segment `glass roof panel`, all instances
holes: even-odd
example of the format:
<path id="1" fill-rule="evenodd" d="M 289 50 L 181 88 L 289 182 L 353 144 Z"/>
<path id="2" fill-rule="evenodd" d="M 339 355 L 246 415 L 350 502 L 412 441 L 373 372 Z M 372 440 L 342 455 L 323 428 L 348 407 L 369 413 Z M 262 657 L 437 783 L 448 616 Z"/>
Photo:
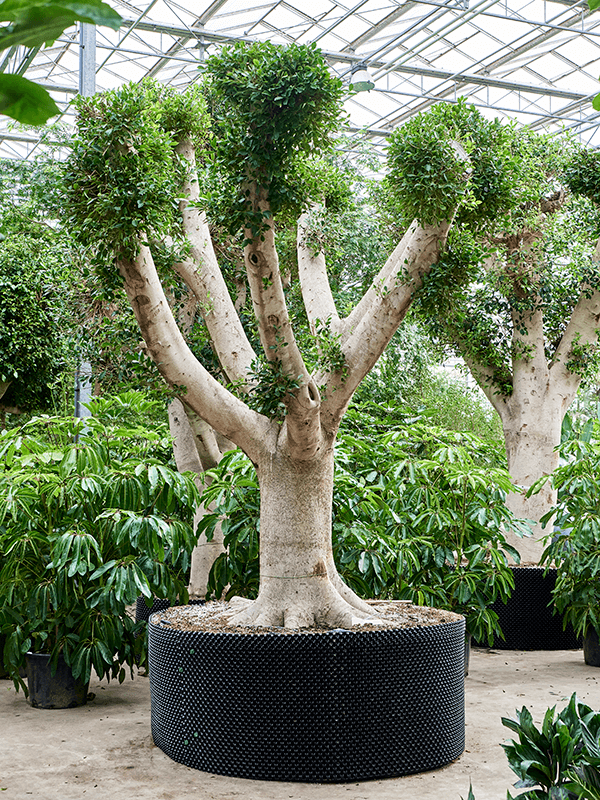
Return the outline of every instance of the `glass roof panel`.
<path id="1" fill-rule="evenodd" d="M 346 106 L 356 141 L 366 137 L 375 142 L 413 114 L 440 100 L 454 102 L 463 95 L 486 115 L 510 118 L 539 130 L 557 131 L 564 123 L 593 146 L 600 146 L 600 116 L 592 109 L 590 97 L 600 91 L 600 12 L 591 12 L 583 0 L 427 0 L 310 0 L 195 0 L 107 0 L 126 20 L 118 32 L 101 28 L 96 31 L 95 80 L 97 91 L 117 87 L 125 82 L 149 76 L 182 88 L 198 79 L 197 64 L 230 39 L 318 42 L 333 72 L 348 83 L 353 64 L 366 63 L 376 83 L 375 89 L 347 100 Z M 66 31 L 51 47 L 34 52 L 22 47 L 0 54 L 0 71 L 24 74 L 49 88 L 64 113 L 59 120 L 67 128 L 74 123 L 70 103 L 79 86 L 80 32 L 76 27 Z M 0 154 L 26 158 L 39 138 L 38 131 L 21 129 L 0 116 Z"/>

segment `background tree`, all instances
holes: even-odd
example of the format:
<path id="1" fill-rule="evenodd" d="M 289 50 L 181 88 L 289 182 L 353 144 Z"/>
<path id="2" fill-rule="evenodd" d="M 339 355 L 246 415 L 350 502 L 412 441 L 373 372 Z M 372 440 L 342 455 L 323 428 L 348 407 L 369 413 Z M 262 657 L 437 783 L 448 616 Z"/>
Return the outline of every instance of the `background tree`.
<path id="1" fill-rule="evenodd" d="M 476 206 L 458 216 L 445 254 L 426 280 L 417 305 L 432 334 L 461 356 L 502 421 L 508 468 L 515 483 L 527 489 L 541 476 L 552 472 L 558 465 L 557 447 L 560 443 L 562 421 L 583 379 L 597 370 L 597 343 L 600 306 L 598 258 L 588 240 L 597 234 L 597 221 L 591 205 L 567 196 L 564 169 L 573 152 L 571 143 L 495 124 L 485 133 L 491 140 L 472 136 L 473 152 L 480 150 L 486 154 L 472 163 L 473 179 L 483 187 L 482 201 L 496 210 L 483 220 Z M 556 500 L 549 482 L 540 492 L 530 497 L 515 493 L 509 497 L 509 506 L 519 516 L 539 521 Z M 415 117 L 395 136 L 391 148 L 406 151 L 425 139 L 424 148 L 437 130 L 426 119 Z M 543 548 L 537 538 L 542 532 L 538 526 L 535 538 L 513 542 L 525 560 L 538 562 Z M 438 268 L 443 275 L 452 270 L 466 280 L 441 283 L 436 276 Z M 506 158 L 500 163 L 490 141 L 502 142 Z M 437 117 L 442 123 L 449 110 L 438 106 Z M 429 126 L 420 134 L 419 125 Z"/>
<path id="2" fill-rule="evenodd" d="M 73 329 L 69 305 L 71 269 L 65 254 L 65 239 L 42 222 L 38 222 L 16 212 L 3 214 L 0 238 L 0 409 L 3 419 L 8 410 L 14 413 L 59 407 L 66 384 L 72 385 L 73 363 L 72 355 Z"/>
<path id="3" fill-rule="evenodd" d="M 358 304 L 344 319 L 339 316 L 327 281 L 324 252 L 310 247 L 309 218 L 301 212 L 298 229 L 298 269 L 306 315 L 317 336 L 320 363 L 310 372 L 299 348 L 286 302 L 275 240 L 275 218 L 322 199 L 317 189 L 300 180 L 307 161 L 317 151 L 327 152 L 340 117 L 341 83 L 330 75 L 316 47 L 229 46 L 207 63 L 213 98 L 214 136 L 207 141 L 205 102 L 195 89 L 181 96 L 156 85 L 128 86 L 120 91 L 80 101 L 79 134 L 68 171 L 69 209 L 82 238 L 96 245 L 97 260 L 107 280 L 124 285 L 149 351 L 167 383 L 177 391 L 183 404 L 248 455 L 256 467 L 261 493 L 260 591 L 255 601 L 240 601 L 232 617 L 237 623 L 301 627 L 315 625 L 350 626 L 374 612 L 341 581 L 333 560 L 331 540 L 333 448 L 338 427 L 354 391 L 396 331 L 431 265 L 438 261 L 457 208 L 474 202 L 462 149 L 455 144 L 462 131 L 455 121 L 442 133 L 443 169 L 433 173 L 427 217 L 413 222 Z M 243 257 L 256 323 L 254 339 L 260 341 L 264 353 L 259 358 L 238 316 L 214 254 L 195 155 L 201 153 L 232 187 L 231 226 L 244 228 Z M 207 370 L 183 340 L 163 290 L 177 275 L 196 295 L 218 362 L 217 376 L 225 375 L 228 387 Z M 160 240 L 168 245 L 171 259 L 157 258 Z M 473 125 L 488 128 L 486 120 L 472 116 Z"/>

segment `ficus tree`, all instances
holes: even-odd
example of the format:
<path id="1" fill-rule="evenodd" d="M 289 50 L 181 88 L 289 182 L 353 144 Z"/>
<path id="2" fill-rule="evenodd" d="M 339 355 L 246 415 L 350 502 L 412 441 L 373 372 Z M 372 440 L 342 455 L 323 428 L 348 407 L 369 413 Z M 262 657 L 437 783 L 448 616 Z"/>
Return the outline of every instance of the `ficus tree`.
<path id="1" fill-rule="evenodd" d="M 455 123 L 442 133 L 443 169 L 430 164 L 432 200 L 427 218 L 413 221 L 360 300 L 344 318 L 339 315 L 327 280 L 325 252 L 311 245 L 309 208 L 326 200 L 314 157 L 327 154 L 341 119 L 342 83 L 330 75 L 317 48 L 266 44 L 228 46 L 206 63 L 210 115 L 201 90 L 192 89 L 183 94 L 150 83 L 79 100 L 79 131 L 67 171 L 70 217 L 81 238 L 92 246 L 105 279 L 125 288 L 150 355 L 182 404 L 220 436 L 240 447 L 255 465 L 260 488 L 260 586 L 257 599 L 232 602 L 228 614 L 238 624 L 351 627 L 375 612 L 342 582 L 333 562 L 331 537 L 334 448 L 338 427 L 354 391 L 375 363 L 403 319 L 432 264 L 438 263 L 457 209 L 474 205 L 479 191 L 469 177 L 464 153 L 471 147 Z M 229 217 L 233 228 L 243 228 L 241 246 L 255 326 L 243 325 L 216 259 L 205 210 L 204 175 L 216 170 L 231 196 Z M 321 354 L 315 364 L 304 358 L 286 300 L 276 241 L 277 219 L 286 214 L 298 216 L 298 277 L 308 320 Z M 187 345 L 166 296 L 171 284 L 182 281 L 195 293 L 216 357 L 206 366 Z M 476 121 L 484 130 L 489 124 L 479 116 Z"/>
<path id="2" fill-rule="evenodd" d="M 553 138 L 493 122 L 483 136 L 472 133 L 473 150 L 484 150 L 484 158 L 472 159 L 473 179 L 485 185 L 485 201 L 495 208 L 494 214 L 482 215 L 477 205 L 458 215 L 445 252 L 425 280 L 417 305 L 432 334 L 461 356 L 502 421 L 508 467 L 514 482 L 525 490 L 511 494 L 508 503 L 516 515 L 538 522 L 556 500 L 549 481 L 539 493 L 528 496 L 525 491 L 542 475 L 551 473 L 558 465 L 557 447 L 560 443 L 562 421 L 582 381 L 596 372 L 598 364 L 597 342 L 600 313 L 600 271 L 594 245 L 598 223 L 590 203 L 573 197 L 568 187 L 576 181 L 571 163 L 576 150 L 570 141 Z M 392 147 L 405 149 L 428 141 L 437 134 L 426 118 L 416 117 L 401 131 Z M 543 532 L 538 524 L 532 538 L 513 541 L 525 561 L 539 562 L 543 548 L 539 538 Z M 455 273 L 462 280 L 439 282 L 439 274 Z M 438 106 L 437 117 L 442 123 L 449 110 Z M 398 198 L 407 215 L 413 212 L 402 195 Z M 498 159 L 498 145 L 504 150 L 504 159 Z M 465 110 L 465 125 L 472 111 Z M 423 198 L 430 196 L 424 184 Z"/>

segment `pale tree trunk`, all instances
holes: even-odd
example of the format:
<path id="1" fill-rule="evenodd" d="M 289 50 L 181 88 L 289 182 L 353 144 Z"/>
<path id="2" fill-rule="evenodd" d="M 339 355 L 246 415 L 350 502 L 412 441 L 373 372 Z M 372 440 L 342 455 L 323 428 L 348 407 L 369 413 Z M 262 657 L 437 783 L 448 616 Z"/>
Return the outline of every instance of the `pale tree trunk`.
<path id="1" fill-rule="evenodd" d="M 311 326 L 327 312 L 331 333 L 338 335 L 341 363 L 310 375 L 298 348 L 286 306 L 275 242 L 275 231 L 266 194 L 253 184 L 247 190 L 256 210 L 264 212 L 265 226 L 259 237 L 248 230 L 244 258 L 260 340 L 275 373 L 290 381 L 290 389 L 283 399 L 286 414 L 283 421 L 257 413 L 215 379 L 192 354 L 176 324 L 162 289 L 150 248 L 141 242 L 137 254 L 117 261 L 127 293 L 150 354 L 169 386 L 186 388 L 181 398 L 194 430 L 202 424 L 239 446 L 255 464 L 261 491 L 260 586 L 257 600 L 232 603 L 229 619 L 237 625 L 262 625 L 350 627 L 362 620 L 373 620 L 374 611 L 343 583 L 335 567 L 332 550 L 331 523 L 333 484 L 333 449 L 338 427 L 354 390 L 379 357 L 403 319 L 424 276 L 439 259 L 451 222 L 422 226 L 414 222 L 349 320 L 339 320 L 330 291 L 324 304 L 317 299 L 327 280 L 319 257 L 307 252 L 300 234 L 298 245 L 302 290 Z M 181 202 L 184 229 L 190 243 L 189 258 L 174 267 L 198 300 L 224 375 L 246 392 L 253 389 L 249 374 L 254 355 L 220 272 L 204 216 L 195 203 Z M 197 193 L 192 147 L 188 141 L 177 149 L 190 165 L 190 176 L 186 191 L 192 201 Z"/>
<path id="2" fill-rule="evenodd" d="M 239 608 L 246 624 L 295 628 L 316 626 L 348 628 L 373 613 L 371 608 L 350 591 L 340 579 L 333 561 L 331 530 L 333 481 L 333 449 L 330 443 L 324 443 L 323 452 L 312 460 L 298 460 L 281 451 L 266 455 L 257 466 L 261 496 L 260 531 L 260 590 L 255 602 L 239 600 L 233 606 Z"/>
<path id="3" fill-rule="evenodd" d="M 526 490 L 541 477 L 552 474 L 558 465 L 559 456 L 556 450 L 561 441 L 561 427 L 564 414 L 560 400 L 550 397 L 539 403 L 534 402 L 515 404 L 502 415 L 502 420 L 509 473 L 516 486 L 520 487 L 523 493 L 513 492 L 507 498 L 507 506 L 517 517 L 531 520 L 535 523 L 531 538 L 521 538 L 508 532 L 505 537 L 520 553 L 522 563 L 539 563 L 544 547 L 542 538 L 552 533 L 552 521 L 543 529 L 539 521 L 556 503 L 557 495 L 549 480 L 540 492 L 528 498 L 525 494 Z"/>
<path id="4" fill-rule="evenodd" d="M 206 447 L 200 446 L 182 402 L 176 398 L 171 403 L 168 410 L 170 431 L 173 438 L 173 448 L 177 467 L 180 472 L 190 471 L 197 475 L 196 483 L 201 493 L 205 487 L 201 476 L 209 467 L 216 466 L 223 454 L 219 449 L 217 453 L 218 461 L 213 464 L 213 459 L 201 458 L 200 451 L 206 451 Z M 225 550 L 220 521 L 215 528 L 213 538 L 209 542 L 204 534 L 201 534 L 191 556 L 191 568 L 188 589 L 191 598 L 201 599 L 206 596 L 209 573 L 215 561 Z M 195 511 L 193 524 L 195 530 L 207 509 L 201 504 Z"/>
<path id="5" fill-rule="evenodd" d="M 539 563 L 544 547 L 542 538 L 552 534 L 552 519 L 543 528 L 539 521 L 556 504 L 557 496 L 548 480 L 540 492 L 527 498 L 524 493 L 539 479 L 552 474 L 560 462 L 556 449 L 560 444 L 563 418 L 575 397 L 582 378 L 573 361 L 574 349 L 597 345 L 600 322 L 600 293 L 585 284 L 561 339 L 550 362 L 545 353 L 542 303 L 537 301 L 535 310 L 519 314 L 513 311 L 513 341 L 512 392 L 509 396 L 498 391 L 491 369 L 464 356 L 469 368 L 491 403 L 498 412 L 502 422 L 509 471 L 513 482 L 523 491 L 511 493 L 506 503 L 516 516 L 535 522 L 531 539 L 508 534 L 506 539 L 520 552 L 522 563 Z M 600 239 L 593 259 L 597 262 L 600 255 Z"/>

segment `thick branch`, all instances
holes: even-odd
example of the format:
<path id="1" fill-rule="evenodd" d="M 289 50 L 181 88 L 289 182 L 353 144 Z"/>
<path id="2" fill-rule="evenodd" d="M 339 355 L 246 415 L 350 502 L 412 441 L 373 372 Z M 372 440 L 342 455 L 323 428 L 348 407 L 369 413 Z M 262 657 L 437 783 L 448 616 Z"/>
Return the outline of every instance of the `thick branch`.
<path id="1" fill-rule="evenodd" d="M 198 199 L 198 180 L 196 170 L 194 148 L 188 139 L 179 144 L 176 150 L 189 164 L 189 175 L 184 186 L 184 198 L 180 202 L 184 230 L 190 245 L 189 257 L 175 265 L 175 269 L 195 295 L 222 368 L 231 382 L 248 382 L 251 365 L 256 356 L 248 340 L 227 288 L 217 261 L 205 213 L 194 204 Z"/>
<path id="2" fill-rule="evenodd" d="M 294 457 L 307 458 L 314 454 L 320 443 L 320 429 L 319 418 L 320 398 L 317 386 L 306 368 L 294 336 L 287 310 L 275 244 L 274 227 L 271 218 L 260 235 L 253 235 L 251 230 L 246 229 L 245 234 L 248 243 L 244 250 L 245 262 L 251 294 L 261 340 L 267 359 L 281 364 L 283 374 L 292 380 L 300 380 L 301 387 L 291 391 L 285 399 L 287 409 L 286 430 Z M 256 208 L 269 214 L 269 205 L 265 196 L 255 197 Z"/>
<path id="3" fill-rule="evenodd" d="M 340 333 L 340 321 L 332 294 L 327 274 L 324 254 L 322 250 L 314 256 L 306 242 L 308 219 L 308 215 L 303 213 L 298 222 L 297 250 L 299 275 L 304 303 L 312 334 L 316 335 L 317 323 L 327 324 L 332 333 Z"/>
<path id="4" fill-rule="evenodd" d="M 125 281 L 125 288 L 149 352 L 168 385 L 175 388 L 184 387 L 183 399 L 187 405 L 217 430 L 244 450 L 252 460 L 256 460 L 264 445 L 265 440 L 274 433 L 274 426 L 267 419 L 253 411 L 215 380 L 198 361 L 188 347 L 176 324 L 160 283 L 150 251 L 147 246 L 141 246 L 137 256 L 131 260 L 119 260 L 118 266 Z"/>
<path id="5" fill-rule="evenodd" d="M 600 292 L 587 288 L 582 292 L 569 320 L 565 331 L 551 361 L 550 368 L 550 376 L 553 387 L 561 387 L 565 393 L 565 410 L 569 407 L 576 394 L 582 378 L 578 372 L 569 368 L 569 363 L 572 357 L 574 346 L 581 347 L 598 344 L 600 321 Z"/>
<path id="6" fill-rule="evenodd" d="M 326 399 L 323 404 L 322 415 L 322 424 L 336 428 L 356 387 L 373 366 L 394 334 L 409 308 L 415 292 L 422 286 L 423 277 L 439 259 L 440 253 L 445 244 L 451 222 L 422 227 L 414 221 L 410 228 L 410 238 L 406 237 L 401 256 L 397 258 L 395 266 L 371 295 L 371 302 L 342 345 L 346 370 L 337 372 L 329 376 L 326 383 Z"/>
<path id="7" fill-rule="evenodd" d="M 415 232 L 419 227 L 416 221 L 413 221 L 392 253 L 359 302 L 348 316 L 342 321 L 344 337 L 350 336 L 356 327 L 377 300 L 390 275 L 396 275 L 401 271 L 403 264 L 404 252 L 409 244 L 413 239 Z"/>

